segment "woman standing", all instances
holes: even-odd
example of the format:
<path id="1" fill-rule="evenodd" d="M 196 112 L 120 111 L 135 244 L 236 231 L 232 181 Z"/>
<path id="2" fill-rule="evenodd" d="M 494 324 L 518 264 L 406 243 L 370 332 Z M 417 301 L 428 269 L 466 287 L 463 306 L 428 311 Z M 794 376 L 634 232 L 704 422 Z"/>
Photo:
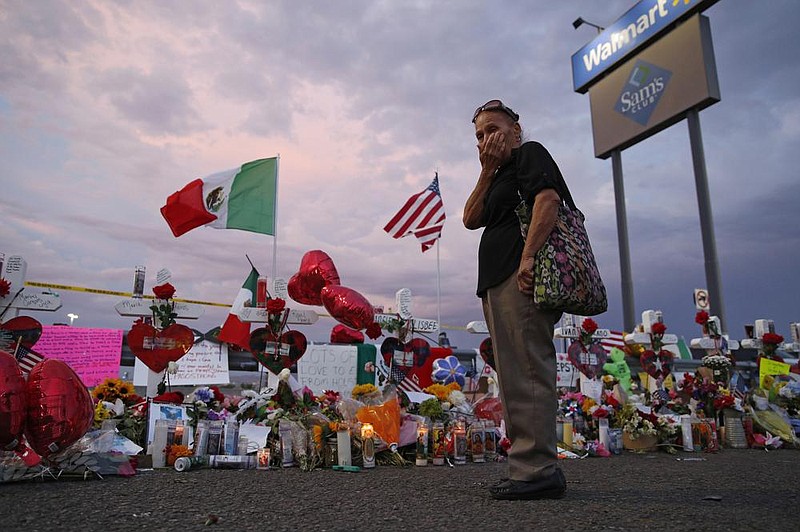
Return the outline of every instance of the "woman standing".
<path id="1" fill-rule="evenodd" d="M 478 292 L 492 341 L 498 375 L 507 434 L 511 442 L 508 459 L 509 477 L 489 489 L 495 499 L 535 499 L 564 497 L 567 482 L 557 463 L 556 415 L 557 411 L 556 358 L 553 340 L 554 327 L 562 315 L 560 311 L 540 311 L 533 303 L 533 268 L 536 253 L 545 242 L 555 224 L 559 204 L 566 188 L 559 169 L 546 149 L 537 142 L 522 142 L 519 116 L 499 100 L 492 100 L 476 109 L 473 117 L 481 170 L 477 183 L 464 208 L 463 223 L 467 229 L 484 228 L 478 252 Z M 533 206 L 527 238 L 523 240 L 515 210 L 522 199 Z"/>

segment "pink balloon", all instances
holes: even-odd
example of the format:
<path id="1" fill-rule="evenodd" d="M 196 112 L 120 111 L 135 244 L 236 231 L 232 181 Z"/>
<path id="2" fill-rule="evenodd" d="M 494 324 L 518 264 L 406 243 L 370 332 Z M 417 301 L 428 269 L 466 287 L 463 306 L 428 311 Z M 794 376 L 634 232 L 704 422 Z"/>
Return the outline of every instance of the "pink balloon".
<path id="1" fill-rule="evenodd" d="M 374 322 L 374 314 L 373 307 L 366 298 L 356 291 L 350 288 L 340 285 L 324 286 L 320 292 L 323 305 L 333 318 L 346 326 L 357 330 L 365 328 Z"/>
<path id="2" fill-rule="evenodd" d="M 26 388 L 28 403 L 26 433 L 29 444 L 39 454 L 46 457 L 66 448 L 85 434 L 92 424 L 94 412 L 93 405 L 89 392 L 76 373 L 64 362 L 54 359 L 46 359 L 34 366 L 29 374 Z"/>
<path id="3" fill-rule="evenodd" d="M 0 350 L 0 450 L 7 447 L 16 448 L 21 440 L 25 425 L 26 410 L 27 406 L 25 388 L 25 380 L 13 355 Z"/>
<path id="4" fill-rule="evenodd" d="M 290 278 L 287 287 L 288 294 L 293 300 L 302 304 L 315 305 L 322 305 L 320 292 L 323 287 L 340 284 L 340 279 L 332 259 L 324 252 L 320 250 L 313 250 L 305 253 L 301 261 L 299 271 Z"/>

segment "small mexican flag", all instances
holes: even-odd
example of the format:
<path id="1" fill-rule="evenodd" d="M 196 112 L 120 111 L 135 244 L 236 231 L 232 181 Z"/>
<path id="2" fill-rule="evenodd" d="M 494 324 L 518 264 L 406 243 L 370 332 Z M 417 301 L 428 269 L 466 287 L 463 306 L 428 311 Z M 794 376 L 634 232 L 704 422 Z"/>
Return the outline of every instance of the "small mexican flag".
<path id="1" fill-rule="evenodd" d="M 218 336 L 219 340 L 237 345 L 246 351 L 250 351 L 249 339 L 250 335 L 250 323 L 242 321 L 238 316 L 238 312 L 248 304 L 254 307 L 256 303 L 255 298 L 257 287 L 257 282 L 259 275 L 256 269 L 252 268 L 250 273 L 242 286 L 231 307 L 230 313 L 222 327 Z"/>
<path id="2" fill-rule="evenodd" d="M 177 237 L 197 227 L 204 225 L 221 229 L 237 229 L 271 235 L 275 235 L 275 225 L 277 178 L 277 158 L 268 158 L 248 162 L 235 169 L 216 173 L 202 179 L 196 179 L 168 197 L 164 206 L 160 210 L 173 233 Z"/>

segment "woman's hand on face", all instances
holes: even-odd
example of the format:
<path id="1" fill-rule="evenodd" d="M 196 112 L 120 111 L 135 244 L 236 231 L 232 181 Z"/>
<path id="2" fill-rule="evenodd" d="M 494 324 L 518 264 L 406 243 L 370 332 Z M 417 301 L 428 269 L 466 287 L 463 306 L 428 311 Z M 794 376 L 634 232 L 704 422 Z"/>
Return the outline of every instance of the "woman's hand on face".
<path id="1" fill-rule="evenodd" d="M 509 158 L 511 154 L 511 144 L 507 140 L 505 133 L 501 131 L 495 131 L 488 136 L 483 146 L 479 146 L 479 157 L 481 164 L 484 169 L 496 170 L 499 166 Z"/>
<path id="2" fill-rule="evenodd" d="M 534 276 L 533 272 L 535 261 L 534 257 L 523 257 L 521 260 L 519 269 L 517 275 L 517 280 L 518 288 L 523 294 L 533 295 L 533 286 Z"/>

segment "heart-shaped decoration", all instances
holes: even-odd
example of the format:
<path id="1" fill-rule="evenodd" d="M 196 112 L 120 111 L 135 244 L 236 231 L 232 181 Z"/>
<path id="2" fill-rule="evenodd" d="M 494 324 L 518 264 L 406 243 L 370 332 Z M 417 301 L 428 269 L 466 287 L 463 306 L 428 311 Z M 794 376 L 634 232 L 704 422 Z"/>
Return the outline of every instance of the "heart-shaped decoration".
<path id="1" fill-rule="evenodd" d="M 332 259 L 324 252 L 320 250 L 313 250 L 305 253 L 301 260 L 299 271 L 291 277 L 287 285 L 287 293 L 293 300 L 303 304 L 322 306 L 320 291 L 323 287 L 340 284 L 340 279 Z"/>
<path id="2" fill-rule="evenodd" d="M 673 364 L 674 355 L 670 351 L 661 349 L 658 353 L 648 349 L 642 352 L 640 359 L 641 366 L 647 374 L 656 379 L 665 378 L 671 373 Z"/>
<path id="3" fill-rule="evenodd" d="M 607 359 L 607 355 L 604 349 L 599 343 L 593 342 L 587 347 L 578 341 L 571 343 L 567 351 L 567 358 L 580 372 L 590 379 L 594 379 L 600 372 Z"/>
<path id="4" fill-rule="evenodd" d="M 4 323 L 0 324 L 0 347 L 13 353 L 18 340 L 23 347 L 30 348 L 36 343 L 41 336 L 42 332 L 42 326 L 40 322 L 33 318 L 25 316 L 20 316 L 11 319 Z"/>
<path id="5" fill-rule="evenodd" d="M 26 383 L 27 407 L 26 436 L 31 447 L 39 454 L 45 457 L 64 449 L 82 437 L 91 426 L 94 416 L 93 402 L 86 387 L 76 373 L 65 363 L 56 359 L 47 359 L 33 366 Z"/>
<path id="6" fill-rule="evenodd" d="M 491 337 L 486 337 L 480 344 L 479 349 L 479 353 L 485 364 L 489 365 L 491 369 L 496 371 L 496 365 L 494 355 L 492 342 Z"/>
<path id="7" fill-rule="evenodd" d="M 145 324 L 135 324 L 126 336 L 129 347 L 135 356 L 141 360 L 150 370 L 157 373 L 165 370 L 170 362 L 177 361 L 192 349 L 194 342 L 194 333 L 189 327 L 178 324 L 174 324 L 162 330 L 157 329 L 151 325 Z"/>
<path id="8" fill-rule="evenodd" d="M 277 375 L 280 371 L 293 365 L 302 357 L 307 348 L 307 339 L 301 332 L 292 330 L 285 332 L 278 338 L 269 328 L 257 328 L 250 334 L 250 345 L 251 351 L 256 360 L 274 374 Z"/>
<path id="9" fill-rule="evenodd" d="M 392 381 L 399 383 L 408 377 L 418 369 L 424 366 L 431 353 L 429 343 L 423 339 L 417 338 L 413 339 L 405 344 L 402 344 L 398 338 L 392 337 L 388 337 L 383 342 L 380 349 L 382 355 L 385 363 L 390 368 Z"/>
<path id="10" fill-rule="evenodd" d="M 346 326 L 357 330 L 364 329 L 374 322 L 374 311 L 372 306 L 366 298 L 358 292 L 350 288 L 339 285 L 330 285 L 322 288 L 320 293 L 323 305 L 333 318 Z"/>

